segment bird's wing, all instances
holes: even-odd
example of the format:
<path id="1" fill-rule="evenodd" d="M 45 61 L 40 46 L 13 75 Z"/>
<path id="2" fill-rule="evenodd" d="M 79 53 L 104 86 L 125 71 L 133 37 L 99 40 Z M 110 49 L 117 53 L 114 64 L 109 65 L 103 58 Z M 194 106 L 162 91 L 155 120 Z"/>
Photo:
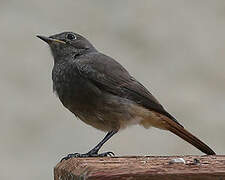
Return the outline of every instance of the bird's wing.
<path id="1" fill-rule="evenodd" d="M 121 97 L 126 98 L 135 102 L 136 103 L 141 105 L 146 108 L 160 113 L 168 117 L 173 120 L 180 125 L 163 107 L 151 93 L 140 83 L 136 80 L 117 62 L 113 59 L 103 54 L 98 53 L 94 53 L 87 56 L 83 56 L 75 60 L 76 67 L 81 76 L 87 79 L 97 86 L 100 90 L 108 92 Z"/>

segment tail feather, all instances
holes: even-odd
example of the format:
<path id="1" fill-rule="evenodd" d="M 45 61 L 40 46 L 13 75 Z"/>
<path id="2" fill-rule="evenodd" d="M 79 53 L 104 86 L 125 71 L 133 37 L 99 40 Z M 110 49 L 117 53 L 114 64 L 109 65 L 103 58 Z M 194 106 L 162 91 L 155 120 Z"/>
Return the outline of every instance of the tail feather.
<path id="1" fill-rule="evenodd" d="M 165 122 L 167 122 L 167 129 L 183 139 L 191 144 L 201 151 L 208 155 L 215 155 L 215 152 L 208 146 L 196 137 L 186 130 L 186 129 L 170 119 L 169 119 Z"/>

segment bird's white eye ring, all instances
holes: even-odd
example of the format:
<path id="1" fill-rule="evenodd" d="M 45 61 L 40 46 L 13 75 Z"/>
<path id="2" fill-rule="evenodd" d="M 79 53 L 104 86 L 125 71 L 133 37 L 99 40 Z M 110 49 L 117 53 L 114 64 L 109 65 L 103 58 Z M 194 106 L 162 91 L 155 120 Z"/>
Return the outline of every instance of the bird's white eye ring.
<path id="1" fill-rule="evenodd" d="M 68 34 L 67 34 L 66 38 L 70 40 L 72 40 L 76 39 L 76 36 L 74 34 L 70 33 Z"/>

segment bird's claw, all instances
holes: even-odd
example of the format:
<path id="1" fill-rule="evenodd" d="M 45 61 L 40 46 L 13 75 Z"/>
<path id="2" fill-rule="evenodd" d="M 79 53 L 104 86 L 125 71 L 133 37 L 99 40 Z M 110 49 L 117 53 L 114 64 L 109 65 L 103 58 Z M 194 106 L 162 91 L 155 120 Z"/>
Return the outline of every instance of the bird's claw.
<path id="1" fill-rule="evenodd" d="M 109 152 L 105 152 L 100 154 L 97 154 L 97 157 L 112 157 L 116 155 L 112 152 L 110 150 Z"/>
<path id="2" fill-rule="evenodd" d="M 71 158 L 78 158 L 93 157 L 112 157 L 116 155 L 112 152 L 110 150 L 109 152 L 99 153 L 101 154 L 93 153 L 87 153 L 83 154 L 77 153 L 68 154 L 66 157 L 62 158 L 60 162 L 64 161 L 62 160 L 67 160 Z"/>

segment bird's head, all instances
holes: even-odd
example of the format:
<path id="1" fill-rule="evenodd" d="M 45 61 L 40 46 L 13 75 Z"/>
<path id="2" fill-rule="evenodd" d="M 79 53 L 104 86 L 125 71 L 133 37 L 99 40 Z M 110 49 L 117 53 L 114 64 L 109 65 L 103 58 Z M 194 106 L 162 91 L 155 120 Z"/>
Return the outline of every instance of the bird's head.
<path id="1" fill-rule="evenodd" d="M 95 50 L 95 49 L 93 46 L 87 39 L 80 35 L 72 32 L 62 32 L 64 33 L 57 34 L 47 37 L 38 35 L 37 37 L 46 42 L 50 46 L 53 56 L 55 60 L 56 61 L 60 59 L 64 59 L 68 57 L 79 55 Z"/>

